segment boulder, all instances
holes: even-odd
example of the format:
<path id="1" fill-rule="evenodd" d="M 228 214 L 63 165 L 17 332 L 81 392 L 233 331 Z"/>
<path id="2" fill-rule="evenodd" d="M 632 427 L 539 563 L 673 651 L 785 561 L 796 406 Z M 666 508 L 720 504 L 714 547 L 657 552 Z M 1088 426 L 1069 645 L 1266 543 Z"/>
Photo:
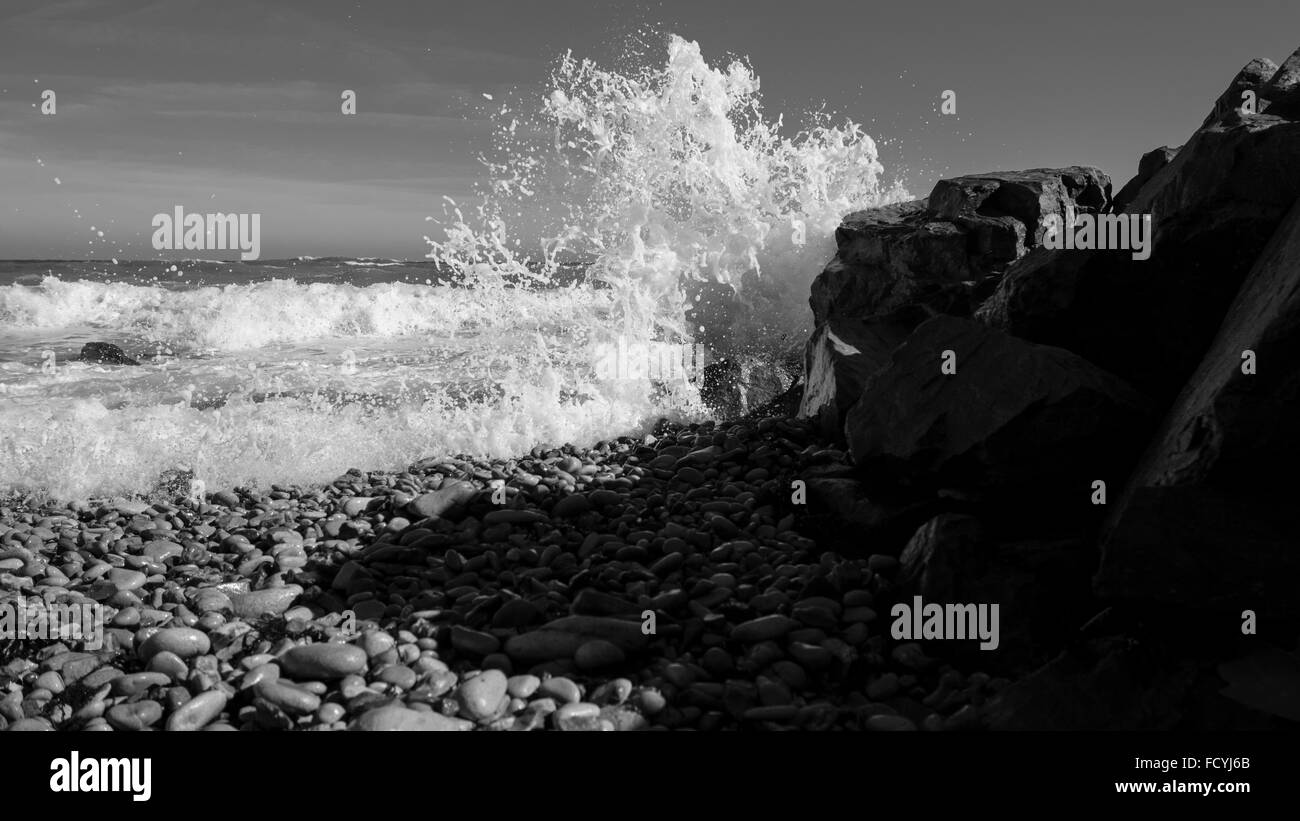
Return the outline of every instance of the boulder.
<path id="1" fill-rule="evenodd" d="M 993 296 L 977 309 L 975 318 L 1029 341 L 1068 349 L 1150 393 L 1167 408 L 1206 351 L 1246 273 L 1300 193 L 1300 122 L 1265 114 L 1245 117 L 1230 112 L 1225 121 L 1200 129 L 1166 166 L 1157 172 L 1125 208 L 1125 213 L 1153 215 L 1154 246 L 1148 259 L 1133 259 L 1130 251 L 1044 250 L 1033 251 L 1008 269 Z"/>
<path id="2" fill-rule="evenodd" d="M 120 347 L 112 343 L 100 342 L 92 342 L 84 344 L 79 357 L 81 361 L 92 362 L 103 364 L 113 364 L 139 366 L 139 362 L 126 355 Z"/>
<path id="3" fill-rule="evenodd" d="M 1040 244 L 1046 217 L 1071 209 L 1076 213 L 1101 211 L 1108 203 L 1111 180 L 1095 168 L 1073 167 L 981 174 L 938 181 L 929 198 L 854 213 L 846 216 L 836 233 L 837 255 L 813 283 L 810 303 L 818 325 L 835 318 L 861 318 L 919 304 L 943 313 L 968 316 L 977 302 L 980 282 L 998 275 L 1010 264 Z"/>
<path id="4" fill-rule="evenodd" d="M 935 654 L 969 663 L 986 672 L 1028 672 L 1036 664 L 1048 660 L 1096 608 L 1090 593 L 1089 578 L 1096 566 L 1096 550 L 1082 540 L 1028 541 L 998 544 L 975 517 L 946 512 L 926 522 L 915 533 L 902 553 L 897 585 L 903 601 L 916 594 L 924 601 L 941 604 L 997 604 L 999 608 L 998 647 L 986 651 L 973 642 L 957 642 L 934 649 Z"/>
<path id="5" fill-rule="evenodd" d="M 1267 109 L 1272 115 L 1293 118 L 1300 116 L 1300 49 L 1297 49 L 1275 73 L 1260 93 L 1268 102 Z"/>
<path id="6" fill-rule="evenodd" d="M 889 356 L 914 328 L 928 317 L 927 311 L 917 308 L 898 310 L 891 315 L 863 318 L 834 318 L 818 327 L 807 344 L 805 359 L 805 384 L 798 412 L 799 418 L 813 418 L 818 420 L 824 434 L 842 441 L 844 415 L 860 398 L 863 386 L 871 374 L 888 362 Z"/>
<path id="7" fill-rule="evenodd" d="M 1108 176 L 1095 168 L 1077 166 L 1060 169 L 1035 169 L 966 176 L 938 181 L 929 198 L 929 210 L 937 217 L 950 220 L 974 229 L 981 238 L 987 236 L 1001 253 L 994 253 L 995 259 L 1010 261 L 1041 243 L 1047 217 L 1052 215 L 1063 216 L 1068 208 L 1076 213 L 1097 213 L 1104 210 L 1110 199 L 1111 182 Z M 1024 238 L 1019 248 L 995 238 L 999 233 L 1003 241 L 1011 238 L 1004 232 L 979 233 L 979 229 L 990 224 L 984 221 L 1010 218 L 1024 227 Z M 1005 257 L 1012 253 L 1016 254 L 1009 260 Z"/>
<path id="8" fill-rule="evenodd" d="M 1202 128 L 1223 120 L 1235 110 L 1242 106 L 1244 91 L 1254 91 L 1257 96 L 1257 111 L 1262 112 L 1268 105 L 1260 100 L 1265 86 L 1278 70 L 1277 64 L 1267 58 L 1255 58 L 1245 65 L 1234 78 L 1227 88 L 1216 100 L 1211 111 L 1201 124 Z"/>
<path id="9" fill-rule="evenodd" d="M 1300 581 L 1300 553 L 1296 552 L 1292 486 L 1285 479 L 1300 458 L 1300 383 L 1295 379 L 1295 363 L 1300 356 L 1300 206 L 1294 205 L 1229 308 L 1217 337 L 1165 419 L 1107 525 L 1097 591 L 1111 598 L 1231 610 L 1267 608 L 1272 614 L 1300 612 L 1300 601 L 1293 595 Z M 1256 373 L 1248 374 L 1245 356 L 1253 356 Z"/>
<path id="10" fill-rule="evenodd" d="M 1153 150 L 1143 155 L 1139 163 L 1138 174 L 1125 185 L 1112 201 L 1112 212 L 1123 212 L 1128 204 L 1135 198 L 1142 188 L 1148 182 L 1177 155 L 1180 148 L 1165 146 Z"/>
<path id="11" fill-rule="evenodd" d="M 970 320 L 939 315 L 922 324 L 892 355 L 889 363 L 867 380 L 861 399 L 847 414 L 846 437 L 858 470 L 877 481 L 901 480 L 938 487 L 978 487 L 998 494 L 1009 492 L 1020 499 L 1055 494 L 1056 501 L 1080 513 L 1087 508 L 1091 483 L 1098 478 L 1120 484 L 1138 454 L 1151 426 L 1148 402 L 1124 382 L 1063 349 L 1030 344 Z M 955 355 L 955 374 L 940 372 L 946 351 Z"/>

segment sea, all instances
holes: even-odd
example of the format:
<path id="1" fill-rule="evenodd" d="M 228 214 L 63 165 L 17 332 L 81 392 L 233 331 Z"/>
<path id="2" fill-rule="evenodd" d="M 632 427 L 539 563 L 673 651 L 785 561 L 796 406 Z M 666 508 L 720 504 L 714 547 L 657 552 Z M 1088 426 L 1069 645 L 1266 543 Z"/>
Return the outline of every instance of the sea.
<path id="1" fill-rule="evenodd" d="M 834 228 L 850 212 L 911 198 L 898 182 L 887 183 L 874 141 L 855 124 L 819 113 L 798 130 L 763 111 L 757 74 L 742 61 L 710 65 L 695 42 L 670 36 L 663 61 L 619 72 L 564 54 L 547 84 L 492 111 L 493 137 L 482 153 L 483 181 L 473 203 L 430 194 L 429 256 L 419 260 L 358 258 L 0 261 L 0 498 L 90 499 L 149 494 L 178 474 L 197 478 L 208 489 L 328 482 L 348 470 L 401 470 L 421 459 L 458 455 L 507 459 L 531 450 L 647 433 L 659 419 L 694 421 L 717 413 L 702 394 L 698 356 L 670 375 L 635 360 L 675 346 L 759 372 L 796 360 L 813 325 L 807 297 L 812 280 L 834 254 Z M 118 345 L 137 365 L 83 361 L 77 357 L 88 341 Z M 609 351 L 623 352 L 611 373 Z"/>

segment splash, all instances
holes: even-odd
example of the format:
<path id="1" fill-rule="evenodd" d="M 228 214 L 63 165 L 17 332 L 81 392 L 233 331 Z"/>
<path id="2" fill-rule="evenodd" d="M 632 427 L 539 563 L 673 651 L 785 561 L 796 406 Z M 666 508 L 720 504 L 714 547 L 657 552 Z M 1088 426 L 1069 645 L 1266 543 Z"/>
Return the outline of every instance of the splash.
<path id="1" fill-rule="evenodd" d="M 349 468 L 398 470 L 428 456 L 512 457 L 540 446 L 581 443 L 645 431 L 661 416 L 679 420 L 722 415 L 705 381 L 680 365 L 731 364 L 712 373 L 770 375 L 769 384 L 739 399 L 742 410 L 788 385 L 790 352 L 800 351 L 810 331 L 809 284 L 834 251 L 833 234 L 844 213 L 908 198 L 899 185 L 885 185 L 875 143 L 856 124 L 817 116 L 793 133 L 762 110 L 759 78 L 744 62 L 710 66 L 695 43 L 671 36 L 663 61 L 620 73 L 567 54 L 555 64 L 548 89 L 532 103 L 500 105 L 479 199 L 470 207 L 449 200 L 423 269 L 387 260 L 305 260 L 233 265 L 233 274 L 196 277 L 112 270 L 91 276 L 70 263 L 55 271 L 75 279 L 16 272 L 12 285 L 0 287 L 0 492 L 34 490 L 62 498 L 149 492 L 168 473 L 190 472 L 210 488 L 329 481 Z M 143 362 L 139 367 L 105 367 L 73 359 L 83 343 L 99 339 L 119 344 Z M 625 351 L 650 360 L 625 369 Z"/>
<path id="2" fill-rule="evenodd" d="M 496 115 L 496 152 L 485 163 L 490 177 L 473 226 L 456 207 L 448 211 L 447 239 L 431 242 L 430 256 L 474 276 L 476 283 L 548 276 L 566 254 L 589 260 L 588 279 L 610 289 L 611 321 L 587 329 L 594 338 L 614 333 L 637 340 L 702 339 L 723 359 L 775 358 L 802 344 L 810 332 L 808 285 L 833 252 L 833 232 L 846 212 L 910 198 L 901 185 L 884 186 L 875 142 L 851 121 L 834 126 L 824 114 L 792 137 L 782 136 L 782 119 L 768 120 L 762 108 L 759 77 L 742 61 L 710 67 L 696 43 L 671 35 L 665 63 L 623 75 L 567 54 L 557 63 L 540 113 L 529 118 L 505 104 Z M 539 238 L 537 255 L 522 255 L 521 232 L 511 233 L 510 213 L 534 228 Z"/>

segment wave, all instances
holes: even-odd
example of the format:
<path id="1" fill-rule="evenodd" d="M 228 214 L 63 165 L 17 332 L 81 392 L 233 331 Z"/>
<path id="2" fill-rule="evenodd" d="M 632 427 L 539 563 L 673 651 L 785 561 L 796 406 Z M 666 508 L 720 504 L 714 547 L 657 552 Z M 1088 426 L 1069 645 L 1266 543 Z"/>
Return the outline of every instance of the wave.
<path id="1" fill-rule="evenodd" d="M 20 285 L 0 286 L 0 323 L 12 330 L 88 327 L 184 350 L 237 351 L 277 344 L 327 339 L 421 335 L 456 336 L 506 326 L 513 328 L 543 325 L 599 310 L 604 299 L 598 291 L 568 288 L 545 291 L 517 291 L 508 295 L 473 294 L 456 286 L 381 283 L 363 286 L 278 279 L 241 285 L 212 286 L 183 290 L 115 282 L 67 281 L 47 275 L 36 288 Z"/>

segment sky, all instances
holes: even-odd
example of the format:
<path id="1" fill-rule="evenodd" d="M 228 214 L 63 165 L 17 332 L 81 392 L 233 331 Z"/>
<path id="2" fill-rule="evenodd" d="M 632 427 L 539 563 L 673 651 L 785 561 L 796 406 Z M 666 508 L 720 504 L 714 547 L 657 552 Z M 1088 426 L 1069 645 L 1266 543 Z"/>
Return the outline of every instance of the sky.
<path id="1" fill-rule="evenodd" d="M 1256 55 L 1282 62 L 1300 43 L 1300 4 L 1293 0 L 1243 0 L 1229 4 L 1170 2 L 875 2 L 871 0 L 719 0 L 616 2 L 609 0 L 354 2 L 333 0 L 5 0 L 0 5 L 0 258 L 153 259 L 195 255 L 154 251 L 152 217 L 180 205 L 188 212 L 259 213 L 262 259 L 325 255 L 423 258 L 444 195 L 464 202 L 484 174 L 476 159 L 490 140 L 486 95 L 538 100 L 556 59 L 567 51 L 611 65 L 641 59 L 629 54 L 630 36 L 646 29 L 698 41 L 710 62 L 743 56 L 762 79 L 765 110 L 792 129 L 817 109 L 859 122 L 877 141 L 887 177 L 900 177 L 915 196 L 925 196 L 938 178 L 990 171 L 1095 164 L 1122 187 L 1145 150 L 1184 143 L 1239 68 Z M 342 90 L 356 91 L 357 115 L 341 114 Z M 956 115 L 937 113 L 944 90 L 955 91 Z M 45 90 L 55 91 L 55 114 L 40 111 Z"/>

